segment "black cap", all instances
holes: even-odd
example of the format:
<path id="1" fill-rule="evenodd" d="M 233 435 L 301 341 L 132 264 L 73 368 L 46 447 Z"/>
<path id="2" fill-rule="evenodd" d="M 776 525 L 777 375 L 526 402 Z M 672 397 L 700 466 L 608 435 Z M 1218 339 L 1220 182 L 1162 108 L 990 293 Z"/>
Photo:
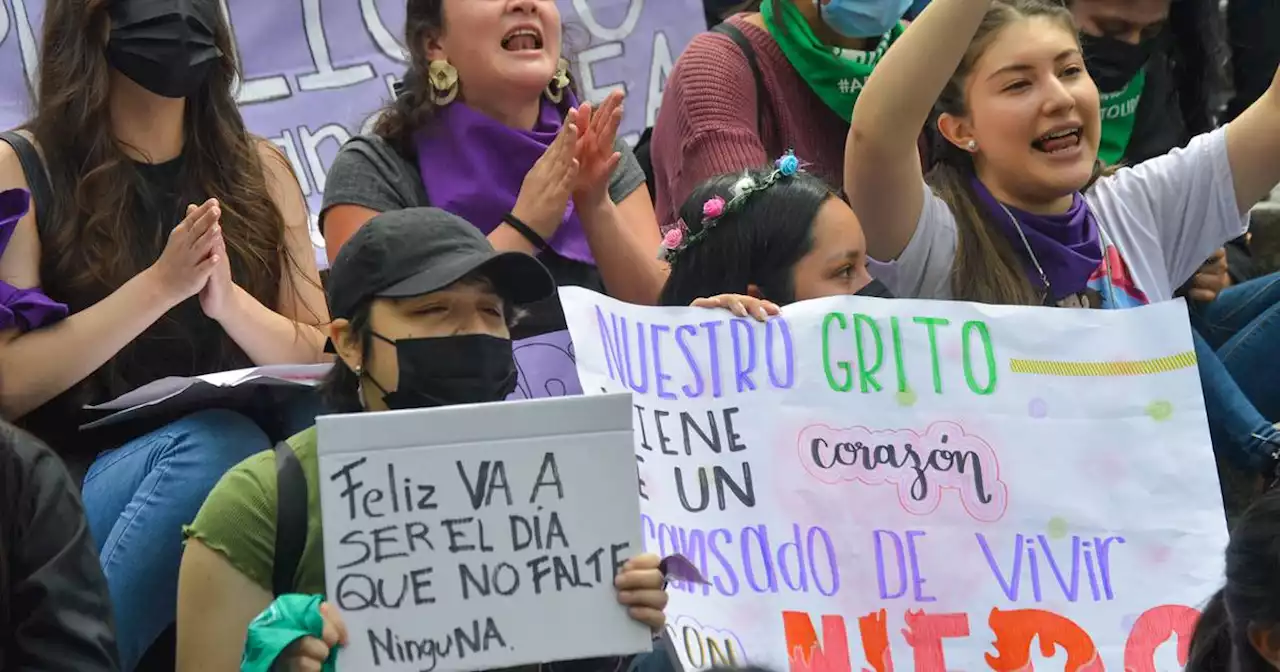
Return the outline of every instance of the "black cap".
<path id="1" fill-rule="evenodd" d="M 477 270 L 493 284 L 498 294 L 511 304 L 522 305 L 536 302 L 555 294 L 556 285 L 546 268 L 533 256 L 518 252 L 496 252 L 479 229 L 459 217 L 438 208 L 413 208 L 379 214 L 358 229 L 342 247 L 330 268 L 327 289 L 328 306 L 332 317 L 350 319 L 358 307 L 376 298 L 408 298 L 441 290 Z"/>

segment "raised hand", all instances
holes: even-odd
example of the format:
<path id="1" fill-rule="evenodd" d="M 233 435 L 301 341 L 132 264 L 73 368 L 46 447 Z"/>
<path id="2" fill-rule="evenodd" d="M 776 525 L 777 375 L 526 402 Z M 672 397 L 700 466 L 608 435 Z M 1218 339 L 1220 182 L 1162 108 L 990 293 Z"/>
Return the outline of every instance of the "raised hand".
<path id="1" fill-rule="evenodd" d="M 555 234 L 563 220 L 580 167 L 574 149 L 579 139 L 579 132 L 575 113 L 571 111 L 557 137 L 526 175 L 512 213 L 547 241 Z"/>
<path id="2" fill-rule="evenodd" d="M 573 198 L 580 208 L 589 208 L 600 204 L 609 198 L 608 189 L 611 177 L 621 160 L 621 154 L 614 150 L 617 135 L 622 119 L 624 94 L 620 91 L 613 91 L 598 108 L 594 109 L 590 103 L 584 103 L 576 110 L 578 123 L 583 130 L 575 150 L 580 166 L 577 182 L 573 191 Z"/>

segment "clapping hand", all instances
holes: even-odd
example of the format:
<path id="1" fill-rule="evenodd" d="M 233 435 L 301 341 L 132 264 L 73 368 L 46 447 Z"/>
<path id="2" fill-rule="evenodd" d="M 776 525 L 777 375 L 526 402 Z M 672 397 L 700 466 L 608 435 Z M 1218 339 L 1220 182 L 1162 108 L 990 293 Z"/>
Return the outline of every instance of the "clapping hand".
<path id="1" fill-rule="evenodd" d="M 613 173 L 621 161 L 621 154 L 614 149 L 618 131 L 623 117 L 622 103 L 624 96 L 621 91 L 613 91 L 596 110 L 590 103 L 584 103 L 576 109 L 576 119 L 581 131 L 575 152 L 580 166 L 573 196 L 575 203 L 580 209 L 598 206 L 609 198 L 608 188 Z"/>

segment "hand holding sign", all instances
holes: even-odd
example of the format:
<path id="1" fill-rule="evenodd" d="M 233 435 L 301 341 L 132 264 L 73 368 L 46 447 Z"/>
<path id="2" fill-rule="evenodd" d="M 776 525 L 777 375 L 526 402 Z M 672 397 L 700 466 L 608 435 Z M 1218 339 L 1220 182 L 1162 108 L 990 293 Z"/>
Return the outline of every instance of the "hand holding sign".
<path id="1" fill-rule="evenodd" d="M 345 646 L 348 640 L 347 628 L 340 615 L 332 605 L 325 603 L 318 607 L 324 623 L 323 631 L 321 637 L 303 637 L 290 644 L 277 659 L 273 669 L 279 672 L 320 672 L 334 647 Z"/>
<path id="2" fill-rule="evenodd" d="M 632 618 L 649 626 L 654 633 L 659 632 L 665 626 L 665 616 L 663 612 L 668 600 L 664 587 L 664 576 L 659 568 L 660 560 L 658 556 L 653 554 L 644 554 L 631 559 L 623 567 L 614 582 L 618 593 L 618 601 L 629 607 L 628 612 Z"/>

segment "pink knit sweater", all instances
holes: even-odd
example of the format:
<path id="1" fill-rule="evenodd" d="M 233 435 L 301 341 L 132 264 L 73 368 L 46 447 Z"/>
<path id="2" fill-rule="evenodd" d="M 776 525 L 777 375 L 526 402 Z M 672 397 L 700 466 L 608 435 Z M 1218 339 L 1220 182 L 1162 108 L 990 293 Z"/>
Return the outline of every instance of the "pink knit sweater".
<path id="1" fill-rule="evenodd" d="M 788 149 L 793 149 L 809 170 L 838 190 L 843 188 L 844 149 L 850 122 L 836 115 L 793 68 L 772 36 L 764 29 L 746 20 L 744 13 L 728 20 L 743 33 L 754 48 L 767 96 L 764 124 L 758 123 L 756 83 L 742 50 L 728 37 L 711 31 L 697 36 L 683 52 L 668 80 L 651 144 L 658 221 L 664 229 L 676 222 L 679 207 L 698 184 L 717 175 L 765 166 Z"/>

